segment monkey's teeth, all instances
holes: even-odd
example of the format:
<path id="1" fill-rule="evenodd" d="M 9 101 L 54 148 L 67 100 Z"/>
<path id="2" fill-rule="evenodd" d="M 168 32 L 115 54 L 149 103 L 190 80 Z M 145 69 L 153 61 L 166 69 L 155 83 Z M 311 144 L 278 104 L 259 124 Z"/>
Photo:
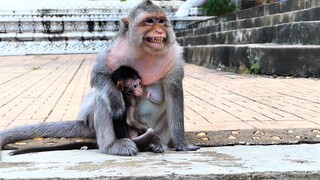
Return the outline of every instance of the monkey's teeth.
<path id="1" fill-rule="evenodd" d="M 153 40 L 151 41 L 158 43 L 162 43 L 163 42 L 163 38 L 153 38 Z"/>

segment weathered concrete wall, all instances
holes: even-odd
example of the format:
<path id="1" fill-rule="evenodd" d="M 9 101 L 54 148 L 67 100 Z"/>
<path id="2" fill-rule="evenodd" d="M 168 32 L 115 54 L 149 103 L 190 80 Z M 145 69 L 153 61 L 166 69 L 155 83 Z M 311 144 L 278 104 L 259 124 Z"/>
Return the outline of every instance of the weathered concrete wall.
<path id="1" fill-rule="evenodd" d="M 279 45 L 275 48 L 273 44 L 263 45 L 255 44 L 257 45 L 226 45 L 200 46 L 184 47 L 184 55 L 186 58 L 186 62 L 212 68 L 223 67 L 231 68 L 240 73 L 241 68 L 246 68 L 250 71 L 254 70 L 254 65 L 260 73 L 270 75 L 284 75 L 306 77 L 320 77 L 320 54 L 319 47 L 315 46 L 307 46 L 303 48 L 293 45 L 283 45 L 280 49 Z"/>

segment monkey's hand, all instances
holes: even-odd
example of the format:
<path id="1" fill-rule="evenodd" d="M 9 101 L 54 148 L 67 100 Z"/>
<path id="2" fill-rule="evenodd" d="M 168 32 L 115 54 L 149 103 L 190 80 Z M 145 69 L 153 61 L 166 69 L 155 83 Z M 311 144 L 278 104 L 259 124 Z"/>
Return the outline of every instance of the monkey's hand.
<path id="1" fill-rule="evenodd" d="M 190 144 L 186 142 L 181 144 L 180 144 L 176 146 L 175 145 L 176 151 L 195 151 L 199 149 L 201 147 L 194 145 Z"/>

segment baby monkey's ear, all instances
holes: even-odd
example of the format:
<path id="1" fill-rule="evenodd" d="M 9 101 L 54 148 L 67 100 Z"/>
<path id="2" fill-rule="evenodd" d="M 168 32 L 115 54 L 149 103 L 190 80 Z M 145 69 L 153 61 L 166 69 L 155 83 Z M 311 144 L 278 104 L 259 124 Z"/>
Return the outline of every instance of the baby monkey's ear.
<path id="1" fill-rule="evenodd" d="M 118 81 L 117 82 L 117 88 L 121 91 L 125 90 L 124 89 L 123 85 L 124 87 L 123 82 L 124 81 L 120 80 Z"/>

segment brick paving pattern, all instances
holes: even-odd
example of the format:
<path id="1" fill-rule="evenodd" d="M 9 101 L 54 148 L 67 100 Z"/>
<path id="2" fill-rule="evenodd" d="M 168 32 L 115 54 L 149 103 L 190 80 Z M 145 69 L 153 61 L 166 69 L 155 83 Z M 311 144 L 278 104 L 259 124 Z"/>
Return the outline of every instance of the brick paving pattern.
<path id="1" fill-rule="evenodd" d="M 187 131 L 233 130 L 240 129 L 268 128 L 272 129 L 295 128 L 320 128 L 320 79 L 294 78 L 273 78 L 260 76 L 240 75 L 215 70 L 186 63 L 185 70 L 184 88 L 185 104 L 185 127 Z M 0 130 L 20 125 L 65 120 L 72 120 L 76 118 L 79 106 L 83 98 L 90 90 L 89 82 L 90 76 L 90 71 L 95 59 L 95 55 L 53 55 L 49 56 L 32 56 L 0 57 Z"/>

